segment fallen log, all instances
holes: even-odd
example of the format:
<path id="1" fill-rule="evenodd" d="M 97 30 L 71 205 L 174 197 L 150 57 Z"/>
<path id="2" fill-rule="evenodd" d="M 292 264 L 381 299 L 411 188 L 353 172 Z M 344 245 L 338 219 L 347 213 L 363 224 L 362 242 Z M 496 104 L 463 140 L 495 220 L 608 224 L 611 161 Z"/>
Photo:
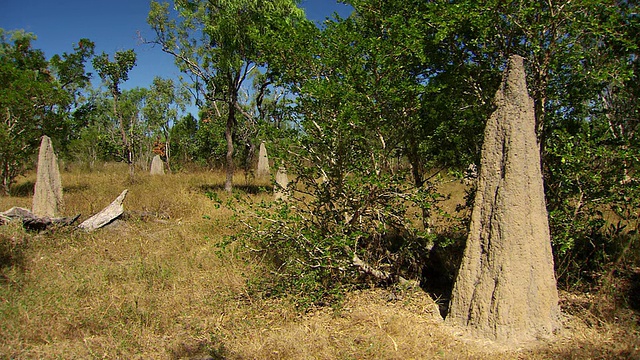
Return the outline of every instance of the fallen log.
<path id="1" fill-rule="evenodd" d="M 352 265 L 357 267 L 361 272 L 372 276 L 377 279 L 381 282 L 389 284 L 393 284 L 397 283 L 404 286 L 416 288 L 419 286 L 419 282 L 415 280 L 408 280 L 401 276 L 390 273 L 382 270 L 376 269 L 361 259 L 354 253 L 352 260 Z"/>
<path id="2" fill-rule="evenodd" d="M 80 217 L 80 213 L 74 217 L 62 217 L 58 218 L 40 217 L 37 216 L 27 209 L 18 207 L 14 207 L 6 211 L 0 213 L 0 225 L 3 225 L 8 222 L 13 221 L 22 221 L 23 227 L 28 230 L 41 231 L 55 225 L 60 226 L 68 226 L 73 224 Z"/>
<path id="3" fill-rule="evenodd" d="M 115 200 L 101 211 L 83 222 L 78 227 L 85 230 L 89 232 L 104 226 L 108 224 L 120 216 L 124 212 L 123 203 L 124 200 L 128 191 L 126 188 Z"/>
<path id="4" fill-rule="evenodd" d="M 4 212 L 0 212 L 0 225 L 13 221 L 21 221 L 24 228 L 28 230 L 42 231 L 54 225 L 63 226 L 69 226 L 76 222 L 80 214 L 73 217 L 62 217 L 58 218 L 40 217 L 37 216 L 27 209 L 18 207 L 14 207 Z M 123 214 L 124 210 L 122 205 L 128 190 L 124 190 L 113 202 L 101 211 L 83 222 L 77 227 L 89 232 L 104 226 L 108 224 Z"/>

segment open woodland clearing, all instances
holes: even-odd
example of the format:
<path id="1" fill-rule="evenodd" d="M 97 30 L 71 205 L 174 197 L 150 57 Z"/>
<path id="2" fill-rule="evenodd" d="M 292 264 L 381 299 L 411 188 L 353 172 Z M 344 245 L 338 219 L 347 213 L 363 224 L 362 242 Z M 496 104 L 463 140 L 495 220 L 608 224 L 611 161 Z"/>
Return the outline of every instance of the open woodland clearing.
<path id="1" fill-rule="evenodd" d="M 22 209 L 0 215 L 0 355 L 12 358 L 638 358 L 640 294 L 640 60 L 638 3 L 626 1 L 467 1 L 343 0 L 351 13 L 318 22 L 294 0 L 191 0 L 187 1 L 151 1 L 132 17 L 122 4 L 108 2 L 114 13 L 90 11 L 101 17 L 146 25 L 130 35 L 142 47 L 111 46 L 87 33 L 88 23 L 108 30 L 107 39 L 116 38 L 114 22 L 106 27 L 57 5 L 39 18 L 21 8 L 16 15 L 34 24 L 50 19 L 56 34 L 71 16 L 84 22 L 64 32 L 78 36 L 61 47 L 40 46 L 37 33 L 0 28 L 0 209 L 32 207 L 34 218 Z M 23 230 L 31 224 L 46 226 L 99 213 L 98 220 L 122 213 L 120 202 L 128 191 L 122 218 L 92 233 L 55 225 L 38 233 Z M 269 152 L 270 167 L 292 191 L 251 180 L 259 145 Z M 173 72 L 142 64 L 152 46 L 174 61 Z M 61 181 L 54 161 L 39 161 L 37 187 L 32 168 L 43 135 L 52 140 L 41 158 L 64 161 Z M 154 177 L 146 173 L 153 154 L 165 162 L 170 175 Z M 135 79 L 136 68 L 157 76 L 147 85 Z M 40 183 L 53 187 L 39 208 Z M 452 328 L 463 325 L 476 340 Z M 274 189 L 287 200 L 274 201 Z M 22 226 L 8 220 L 21 216 Z M 44 39 L 54 31 L 40 29 Z"/>
<path id="2" fill-rule="evenodd" d="M 104 207 L 125 188 L 130 189 L 125 202 L 125 216 L 109 226 L 91 233 L 64 228 L 29 234 L 14 224 L 0 227 L 0 234 L 3 244 L 0 291 L 0 357 L 7 358 L 164 358 L 170 359 L 235 358 L 315 358 L 319 359 L 350 358 L 496 358 L 500 359 L 595 358 L 640 358 L 638 314 L 631 310 L 617 309 L 617 319 L 604 320 L 588 310 L 599 301 L 596 295 L 560 292 L 564 326 L 554 338 L 520 349 L 502 349 L 492 344 L 465 339 L 460 332 L 437 321 L 433 301 L 422 289 L 384 288 L 369 287 L 348 292 L 341 303 L 300 311 L 288 298 L 268 297 L 253 285 L 267 269 L 259 252 L 240 246 L 220 247 L 226 236 L 245 229 L 233 222 L 233 212 L 211 199 L 211 192 L 224 201 L 228 195 L 223 191 L 224 174 L 208 172 L 182 173 L 160 176 L 138 173 L 132 183 L 128 178 L 126 164 L 106 164 L 91 172 L 72 170 L 62 172 L 67 216 L 82 214 L 81 221 Z M 0 198 L 0 209 L 16 206 L 30 207 L 35 173 L 18 179 L 14 196 Z M 264 191 L 250 195 L 254 201 L 271 201 L 272 196 L 267 183 L 244 187 Z M 461 194 L 456 182 L 446 185 Z M 244 185 L 244 176 L 238 176 L 235 183 Z"/>

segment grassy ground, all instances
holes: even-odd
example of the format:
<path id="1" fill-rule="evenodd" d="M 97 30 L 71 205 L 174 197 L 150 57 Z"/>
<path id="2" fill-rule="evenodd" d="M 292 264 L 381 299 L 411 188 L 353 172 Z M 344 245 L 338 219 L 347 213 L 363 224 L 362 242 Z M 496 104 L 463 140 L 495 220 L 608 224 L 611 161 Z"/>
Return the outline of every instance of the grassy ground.
<path id="1" fill-rule="evenodd" d="M 355 359 L 374 358 L 397 359 L 420 358 L 504 359 L 589 358 L 640 358 L 637 322 L 603 322 L 586 312 L 590 299 L 583 294 L 562 294 L 565 313 L 564 328 L 552 339 L 518 349 L 502 349 L 490 343 L 467 339 L 458 331 L 441 324 L 433 300 L 421 290 L 397 290 L 372 289 L 349 293 L 341 307 L 321 308 L 302 314 L 285 299 L 264 299 L 249 292 L 248 284 L 264 271 L 259 256 L 243 248 L 222 251 L 218 244 L 235 231 L 243 231 L 231 222 L 232 212 L 216 205 L 206 193 L 211 191 L 224 200 L 222 173 L 174 174 L 154 177 L 140 173 L 133 182 L 128 179 L 126 166 L 108 165 L 92 172 L 67 171 L 62 173 L 66 204 L 64 215 L 82 214 L 80 222 L 110 203 L 124 189 L 130 189 L 124 206 L 129 216 L 91 234 L 66 228 L 37 233 L 25 233 L 18 225 L 0 226 L 0 358 L 69 359 L 75 358 L 180 359 L 227 358 L 236 359 Z M 30 207 L 34 175 L 19 179 L 17 196 L 0 198 L 0 211 L 14 206 Z M 265 192 L 252 195 L 258 200 L 270 200 L 271 194 Z M 239 176 L 235 183 L 244 184 L 244 177 Z"/>

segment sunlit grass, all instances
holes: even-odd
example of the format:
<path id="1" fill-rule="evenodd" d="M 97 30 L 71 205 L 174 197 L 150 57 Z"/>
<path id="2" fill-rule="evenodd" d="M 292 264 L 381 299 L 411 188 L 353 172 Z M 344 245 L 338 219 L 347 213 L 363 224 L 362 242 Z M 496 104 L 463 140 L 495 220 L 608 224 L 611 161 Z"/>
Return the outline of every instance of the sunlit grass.
<path id="1" fill-rule="evenodd" d="M 0 358 L 138 358 L 142 359 L 217 358 L 313 358 L 324 359 L 347 358 L 546 358 L 569 353 L 566 349 L 586 348 L 584 354 L 622 354 L 632 348 L 621 346 L 616 339 L 629 334 L 609 328 L 599 332 L 592 327 L 587 329 L 578 320 L 579 331 L 590 331 L 591 337 L 565 336 L 553 343 L 520 351 L 496 349 L 488 345 L 465 341 L 435 319 L 433 301 L 423 291 L 398 289 L 390 301 L 390 290 L 374 289 L 348 294 L 342 307 L 317 309 L 301 314 L 287 299 L 264 299 L 251 292 L 247 283 L 259 278 L 265 270 L 260 254 L 235 244 L 223 251 L 219 245 L 227 236 L 246 229 L 232 222 L 233 212 L 212 199 L 219 199 L 223 204 L 230 197 L 223 190 L 224 174 L 213 172 L 182 173 L 154 176 L 139 172 L 133 180 L 128 177 L 126 165 L 107 164 L 91 172 L 72 170 L 62 173 L 65 190 L 65 216 L 81 214 L 80 222 L 105 207 L 124 189 L 130 189 L 124 204 L 127 217 L 91 234 L 63 227 L 38 234 L 26 232 L 16 224 L 0 226 L 0 239 L 3 243 L 0 283 Z M 31 197 L 27 190 L 36 178 L 29 173 L 16 184 L 23 189 L 18 196 L 0 198 L 0 211 L 14 206 L 31 207 Z M 272 195 L 268 181 L 247 184 L 241 173 L 235 179 L 255 201 L 271 201 Z"/>
<path id="2" fill-rule="evenodd" d="M 223 179 L 218 173 L 154 176 L 139 173 L 132 181 L 126 174 L 126 166 L 88 173 L 62 173 L 65 189 L 65 216 L 81 214 L 81 221 L 108 205 L 124 188 L 129 189 L 124 208 L 129 217 L 91 234 L 69 229 L 57 229 L 40 234 L 22 234 L 28 237 L 22 276 L 17 280 L 8 278 L 2 289 L 2 353 L 12 356 L 27 355 L 37 357 L 127 357 L 133 354 L 165 354 L 172 345 L 159 340 L 167 335 L 185 333 L 185 328 L 196 327 L 188 332 L 193 336 L 204 337 L 197 328 L 201 320 L 225 308 L 218 303 L 242 293 L 246 277 L 251 275 L 251 267 L 243 259 L 220 255 L 218 244 L 231 232 L 230 211 L 210 200 L 202 189 L 218 185 Z M 2 198 L 5 203 L 29 207 L 28 198 Z M 179 341 L 208 343 L 208 339 L 191 340 L 187 336 Z M 194 351 L 209 351 L 198 345 Z"/>

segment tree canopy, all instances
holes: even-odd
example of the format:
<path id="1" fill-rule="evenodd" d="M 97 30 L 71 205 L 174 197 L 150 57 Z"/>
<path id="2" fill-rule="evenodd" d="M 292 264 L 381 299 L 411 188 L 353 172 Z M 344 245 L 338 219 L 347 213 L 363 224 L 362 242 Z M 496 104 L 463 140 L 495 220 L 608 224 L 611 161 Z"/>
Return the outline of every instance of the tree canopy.
<path id="1" fill-rule="evenodd" d="M 19 31 L 9 32 L 0 29 L 0 77 L 2 84 L 0 91 L 0 109 L 2 109 L 2 121 L 0 125 L 0 164 L 2 176 L 2 192 L 9 195 L 11 185 L 17 176 L 24 171 L 30 158 L 36 151 L 42 135 L 48 135 L 54 139 L 56 145 L 64 145 L 69 137 L 68 119 L 77 94 L 73 85 L 85 81 L 84 68 L 84 60 L 93 52 L 93 44 L 84 38 L 80 42 L 85 48 L 75 48 L 76 52 L 54 59 L 55 76 L 51 70 L 43 52 L 32 47 L 35 35 Z"/>
<path id="2" fill-rule="evenodd" d="M 221 0 L 217 1 L 175 1 L 175 13 L 170 12 L 168 3 L 152 2 L 148 20 L 156 35 L 149 43 L 161 45 L 162 50 L 174 56 L 177 67 L 192 78 L 196 100 L 205 112 L 204 116 L 210 119 L 221 119 L 225 124 L 224 136 L 227 145 L 226 158 L 227 176 L 224 189 L 231 192 L 234 169 L 234 138 L 238 120 L 236 115 L 252 118 L 242 108 L 239 96 L 246 80 L 256 74 L 259 66 L 269 65 L 264 61 L 266 47 L 271 41 L 289 26 L 304 20 L 303 12 L 290 0 L 257 1 L 253 0 L 231 1 Z"/>

